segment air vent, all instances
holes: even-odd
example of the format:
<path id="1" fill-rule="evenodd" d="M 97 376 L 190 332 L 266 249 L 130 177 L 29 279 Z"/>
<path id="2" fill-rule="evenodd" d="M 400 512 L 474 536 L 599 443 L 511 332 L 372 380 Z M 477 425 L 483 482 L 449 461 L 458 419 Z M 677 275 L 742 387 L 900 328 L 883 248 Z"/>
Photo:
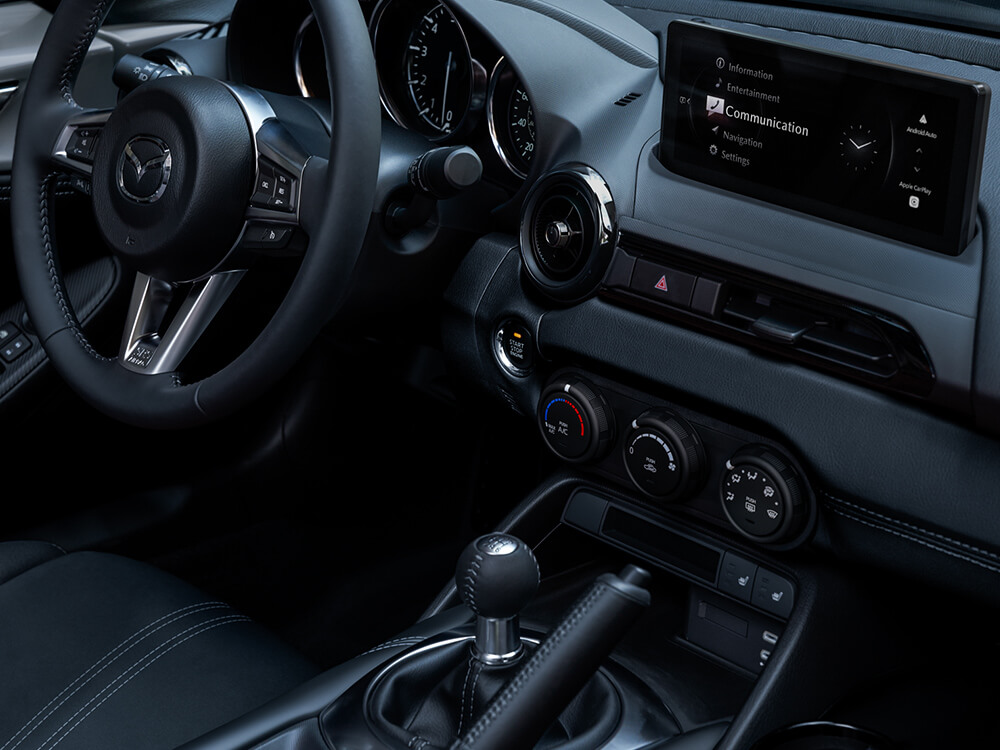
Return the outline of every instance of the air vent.
<path id="1" fill-rule="evenodd" d="M 584 297 L 595 289 L 607 267 L 617 239 L 617 222 L 612 197 L 606 184 L 597 172 L 583 165 L 574 165 L 551 172 L 539 180 L 531 190 L 525 203 L 521 229 L 521 251 L 528 275 L 540 289 L 556 299 L 574 300 Z"/>
<path id="2" fill-rule="evenodd" d="M 560 281 L 573 277 L 587 256 L 586 248 L 592 244 L 592 238 L 587 236 L 593 234 L 586 197 L 576 189 L 569 188 L 544 198 L 533 222 L 532 246 L 535 250 L 539 265 L 549 279 Z"/>
<path id="3" fill-rule="evenodd" d="M 626 106 L 641 97 L 643 95 L 640 93 L 632 92 L 617 100 L 614 104 L 622 107 Z"/>

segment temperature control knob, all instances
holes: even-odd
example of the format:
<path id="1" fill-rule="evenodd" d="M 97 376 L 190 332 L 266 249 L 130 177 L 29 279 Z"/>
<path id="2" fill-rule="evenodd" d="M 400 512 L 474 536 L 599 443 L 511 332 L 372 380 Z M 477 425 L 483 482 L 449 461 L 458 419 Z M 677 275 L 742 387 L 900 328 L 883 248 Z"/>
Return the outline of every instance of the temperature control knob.
<path id="1" fill-rule="evenodd" d="M 665 502 L 681 499 L 695 490 L 705 478 L 705 455 L 700 439 L 691 425 L 674 413 L 664 409 L 647 410 L 631 423 L 631 429 L 624 440 L 624 462 L 629 475 L 636 486 L 649 496 Z"/>
<path id="2" fill-rule="evenodd" d="M 538 418 L 543 438 L 554 453 L 565 460 L 576 463 L 582 463 L 599 457 L 606 453 L 613 439 L 613 415 L 605 400 L 594 387 L 581 378 L 572 376 L 549 385 L 543 392 L 539 403 Z"/>
<path id="3" fill-rule="evenodd" d="M 721 483 L 721 499 L 724 512 L 737 529 L 748 538 L 764 543 L 783 541 L 800 529 L 805 520 L 806 489 L 801 477 L 788 459 L 769 447 L 754 445 L 741 449 L 726 464 Z"/>

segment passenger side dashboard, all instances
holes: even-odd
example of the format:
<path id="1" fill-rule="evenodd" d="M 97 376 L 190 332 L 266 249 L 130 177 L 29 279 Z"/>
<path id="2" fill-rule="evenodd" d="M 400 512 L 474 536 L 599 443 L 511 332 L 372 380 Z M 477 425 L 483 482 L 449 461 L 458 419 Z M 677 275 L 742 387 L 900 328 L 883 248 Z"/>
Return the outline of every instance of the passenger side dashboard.
<path id="1" fill-rule="evenodd" d="M 819 519 L 812 546 L 991 600 L 1000 544 L 991 498 L 999 480 L 993 336 L 995 268 L 989 257 L 991 216 L 997 201 L 996 129 L 987 127 L 976 234 L 959 256 L 944 255 L 697 182 L 668 171 L 658 157 L 663 89 L 659 67 L 667 25 L 678 19 L 997 86 L 997 71 L 984 64 L 993 53 L 989 42 L 964 34 L 868 18 L 863 25 L 834 14 L 731 3 L 646 2 L 614 8 L 603 3 L 483 3 L 461 0 L 455 6 L 489 35 L 517 68 L 536 106 L 539 155 L 518 238 L 499 231 L 474 245 L 451 285 L 444 342 L 456 370 L 523 414 L 536 420 L 542 393 L 561 369 L 639 389 L 673 409 L 693 407 L 733 425 L 769 435 L 800 461 L 817 498 Z M 600 175 L 612 197 L 620 242 L 603 275 L 562 295 L 559 280 L 537 278 L 530 243 L 531 208 L 554 195 L 532 196 L 549 174 L 583 164 Z M 883 355 L 865 348 L 880 337 L 895 361 L 913 369 L 897 381 L 810 359 L 798 336 L 783 342 L 788 318 L 766 319 L 765 311 L 802 304 L 830 313 L 842 331 L 860 332 L 859 358 L 873 362 Z M 494 342 L 513 321 L 531 335 L 538 356 L 529 373 L 507 370 Z M 717 295 L 742 290 L 735 302 L 759 305 L 757 313 L 731 309 L 751 330 L 734 335 Z M 656 298 L 656 285 L 676 279 L 690 286 L 682 301 Z M 544 52 L 521 32 L 527 13 L 549 43 Z M 660 509 L 667 518 L 695 513 L 682 500 Z M 693 294 L 705 279 L 706 308 L 692 311 Z M 573 469 L 590 475 L 601 470 L 584 461 Z M 622 447 L 616 443 L 609 453 L 620 464 Z M 845 38 L 844 27 L 857 30 L 861 40 Z M 639 413 L 617 414 L 621 426 Z M 636 292 L 639 275 L 650 288 Z M 963 61 L 959 42 L 970 44 Z"/>

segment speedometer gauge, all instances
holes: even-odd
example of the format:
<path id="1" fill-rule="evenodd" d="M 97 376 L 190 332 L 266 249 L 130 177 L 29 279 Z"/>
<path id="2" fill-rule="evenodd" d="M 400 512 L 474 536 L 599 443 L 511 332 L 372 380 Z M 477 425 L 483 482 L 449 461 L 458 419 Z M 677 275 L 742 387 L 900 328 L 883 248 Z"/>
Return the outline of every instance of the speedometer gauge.
<path id="1" fill-rule="evenodd" d="M 535 152 L 536 141 L 534 111 L 527 91 L 505 58 L 501 58 L 491 75 L 487 114 L 491 139 L 500 158 L 515 175 L 522 178 L 526 177 Z"/>
<path id="2" fill-rule="evenodd" d="M 434 0 L 385 0 L 373 16 L 371 31 L 383 102 L 390 115 L 400 124 L 418 131 L 433 139 L 445 139 L 459 128 L 469 111 L 473 97 L 474 66 L 465 35 L 459 23 L 447 6 Z"/>

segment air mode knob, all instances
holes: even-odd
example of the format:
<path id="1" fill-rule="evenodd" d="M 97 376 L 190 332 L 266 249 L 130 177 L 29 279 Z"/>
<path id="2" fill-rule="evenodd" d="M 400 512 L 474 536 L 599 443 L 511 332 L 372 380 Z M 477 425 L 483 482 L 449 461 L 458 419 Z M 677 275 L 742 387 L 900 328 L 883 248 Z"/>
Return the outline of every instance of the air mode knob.
<path id="1" fill-rule="evenodd" d="M 705 478 L 705 456 L 701 441 L 693 427 L 677 414 L 665 409 L 652 409 L 643 413 L 631 423 L 631 428 L 625 438 L 623 452 L 625 466 L 632 481 L 644 493 L 662 502 L 668 502 L 682 499 L 695 491 Z"/>
<path id="2" fill-rule="evenodd" d="M 605 400 L 593 386 L 578 376 L 571 376 L 554 382 L 544 389 L 539 403 L 538 419 L 543 438 L 552 451 L 565 460 L 576 463 L 580 463 L 595 459 L 607 453 L 613 439 L 613 415 Z"/>
<path id="3" fill-rule="evenodd" d="M 806 504 L 807 490 L 803 480 L 788 458 L 765 445 L 752 445 L 739 450 L 726 464 L 720 487 L 722 506 L 727 517 L 744 536 L 761 543 L 782 542 L 801 530 L 806 520 Z"/>

